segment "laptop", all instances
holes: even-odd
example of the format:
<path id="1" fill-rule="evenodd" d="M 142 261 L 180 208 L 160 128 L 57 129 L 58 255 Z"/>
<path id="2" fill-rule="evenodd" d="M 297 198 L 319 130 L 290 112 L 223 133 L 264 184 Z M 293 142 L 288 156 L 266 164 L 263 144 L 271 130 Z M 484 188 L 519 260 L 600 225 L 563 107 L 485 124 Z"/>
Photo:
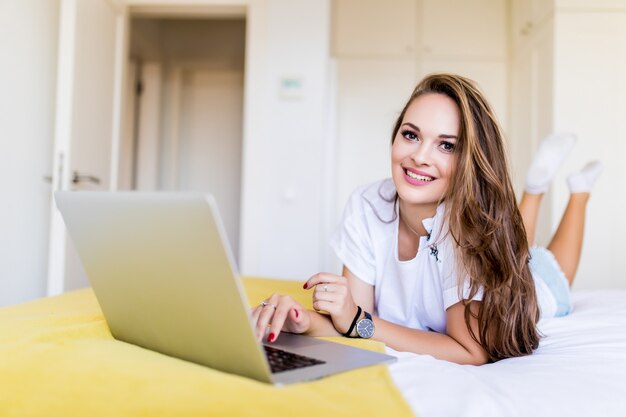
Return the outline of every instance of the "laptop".
<path id="1" fill-rule="evenodd" d="M 178 358 L 230 373 L 277 385 L 317 379 L 332 374 L 366 366 L 394 361 L 395 357 L 302 335 L 282 332 L 274 343 L 258 342 L 250 317 L 250 307 L 222 226 L 215 201 L 210 195 L 181 193 L 107 192 L 56 192 L 55 198 L 111 332 L 115 338 Z"/>

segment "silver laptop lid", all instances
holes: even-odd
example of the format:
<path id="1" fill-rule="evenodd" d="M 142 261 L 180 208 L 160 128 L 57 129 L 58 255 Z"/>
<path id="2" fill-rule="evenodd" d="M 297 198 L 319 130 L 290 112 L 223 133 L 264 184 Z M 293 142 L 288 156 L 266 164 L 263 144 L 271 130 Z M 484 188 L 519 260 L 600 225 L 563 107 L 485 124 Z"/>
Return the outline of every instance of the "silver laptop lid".
<path id="1" fill-rule="evenodd" d="M 238 277 L 234 262 L 222 228 L 215 202 L 211 196 L 193 194 L 125 192 L 56 192 L 55 199 L 82 260 L 89 279 L 112 333 L 115 338 L 217 369 L 271 383 L 269 367 L 254 334 L 247 309 L 248 302 Z"/>

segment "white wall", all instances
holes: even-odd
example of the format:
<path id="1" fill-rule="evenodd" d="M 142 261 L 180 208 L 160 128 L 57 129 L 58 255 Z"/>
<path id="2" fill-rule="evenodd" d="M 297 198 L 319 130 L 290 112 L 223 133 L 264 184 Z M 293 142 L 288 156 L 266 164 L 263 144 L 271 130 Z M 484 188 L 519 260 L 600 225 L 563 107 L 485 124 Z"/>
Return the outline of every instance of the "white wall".
<path id="1" fill-rule="evenodd" d="M 623 237 L 626 233 L 626 221 L 621 213 L 626 206 L 626 196 L 623 192 L 622 178 L 626 177 L 626 167 L 622 160 L 626 150 L 626 88 L 624 77 L 626 70 L 626 0 L 554 0 L 542 2 L 513 0 L 511 32 L 513 40 L 512 85 L 512 123 L 513 151 L 517 164 L 517 184 L 521 185 L 533 151 L 542 137 L 554 131 L 571 131 L 578 135 L 579 141 L 559 172 L 545 198 L 538 227 L 539 243 L 546 246 L 559 223 L 569 197 L 569 191 L 566 182 L 567 175 L 580 169 L 589 161 L 599 159 L 605 163 L 605 171 L 593 189 L 587 212 L 584 245 L 574 288 L 626 288 L 626 258 L 622 255 Z"/>
<path id="2" fill-rule="evenodd" d="M 323 187 L 323 176 L 327 169 L 324 151 L 327 135 L 330 5 L 329 0 L 269 0 L 265 2 L 251 2 L 247 29 L 246 74 L 243 176 L 240 266 L 243 273 L 305 280 L 309 275 L 319 271 L 321 263 L 321 231 L 323 227 L 322 208 L 327 195 Z M 287 98 L 281 95 L 279 84 L 286 79 L 300 80 L 302 87 L 297 98 Z M 257 49 L 250 48 L 252 38 L 257 41 Z"/>
<path id="3" fill-rule="evenodd" d="M 626 0 L 602 1 L 558 0 L 555 14 L 554 99 L 554 125 L 556 130 L 569 130 L 578 133 L 579 142 L 556 179 L 556 184 L 564 184 L 566 175 L 581 168 L 588 160 L 599 159 L 605 163 L 605 170 L 594 189 L 589 203 L 583 253 L 575 288 L 626 287 L 626 258 L 624 254 L 626 230 L 626 196 L 624 182 L 626 175 L 626 165 L 623 160 L 626 155 Z M 552 226 L 556 227 L 569 195 L 565 185 L 554 189 L 552 211 Z"/>
<path id="4" fill-rule="evenodd" d="M 0 124 L 2 131 L 0 138 L 0 189 L 2 193 L 2 202 L 0 206 L 0 305 L 15 303 L 44 295 L 46 286 L 47 248 L 47 237 L 49 222 L 50 186 L 42 179 L 51 174 L 54 109 L 54 92 L 56 80 L 56 71 L 59 0 L 21 0 L 0 2 Z"/>

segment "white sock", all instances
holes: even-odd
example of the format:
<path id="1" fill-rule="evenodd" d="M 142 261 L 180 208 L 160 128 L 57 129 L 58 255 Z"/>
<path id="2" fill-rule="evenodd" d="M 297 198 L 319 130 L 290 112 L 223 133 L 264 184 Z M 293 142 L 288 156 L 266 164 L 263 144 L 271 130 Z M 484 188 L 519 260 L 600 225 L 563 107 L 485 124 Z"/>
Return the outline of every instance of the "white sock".
<path id="1" fill-rule="evenodd" d="M 575 193 L 590 192 L 596 180 L 603 171 L 603 164 L 599 161 L 594 161 L 587 164 L 582 170 L 567 177 L 567 180 L 571 193 Z"/>
<path id="2" fill-rule="evenodd" d="M 545 138 L 540 144 L 528 171 L 526 182 L 526 191 L 530 194 L 540 194 L 546 192 L 549 185 L 561 164 L 572 149 L 576 141 L 576 137 L 570 133 L 554 133 Z"/>

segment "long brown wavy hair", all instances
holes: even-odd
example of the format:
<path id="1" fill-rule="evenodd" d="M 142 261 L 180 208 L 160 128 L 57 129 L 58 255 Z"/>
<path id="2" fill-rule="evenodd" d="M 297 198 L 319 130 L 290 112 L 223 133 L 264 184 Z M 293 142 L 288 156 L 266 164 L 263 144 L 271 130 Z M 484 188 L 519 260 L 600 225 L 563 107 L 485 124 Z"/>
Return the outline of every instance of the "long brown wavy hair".
<path id="1" fill-rule="evenodd" d="M 491 361 L 530 354 L 538 347 L 540 336 L 536 324 L 539 318 L 539 311 L 535 289 L 528 263 L 530 257 L 526 233 L 511 182 L 502 132 L 493 110 L 475 83 L 467 78 L 451 74 L 433 74 L 425 78 L 417 85 L 397 120 L 393 131 L 392 144 L 397 134 L 408 107 L 419 96 L 429 93 L 443 94 L 452 99 L 460 109 L 460 127 L 455 149 L 457 161 L 450 184 L 445 196 L 448 232 L 456 243 L 457 269 L 461 280 L 466 272 L 470 279 L 470 289 L 465 304 L 465 322 L 473 338 L 483 346 Z M 483 293 L 478 315 L 474 315 L 470 309 L 470 301 L 481 289 Z M 469 322 L 473 316 L 478 322 L 478 336 L 473 332 Z"/>

